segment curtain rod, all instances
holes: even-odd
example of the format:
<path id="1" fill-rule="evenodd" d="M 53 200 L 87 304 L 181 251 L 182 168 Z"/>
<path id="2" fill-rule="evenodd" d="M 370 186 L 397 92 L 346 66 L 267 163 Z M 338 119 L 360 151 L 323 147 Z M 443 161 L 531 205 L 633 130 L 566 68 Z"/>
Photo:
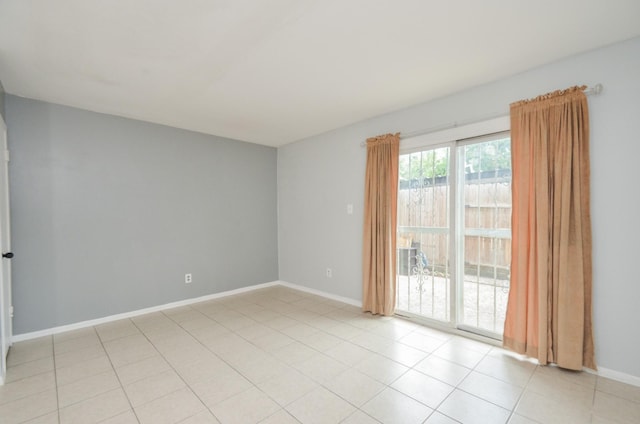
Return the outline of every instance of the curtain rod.
<path id="1" fill-rule="evenodd" d="M 409 138 L 438 131 L 441 131 L 462 126 L 471 125 L 508 115 L 503 113 L 501 114 L 494 114 L 477 120 L 464 122 L 455 122 L 423 130 L 416 131 L 403 134 L 401 132 L 400 139 Z M 586 88 L 583 92 L 586 95 L 599 95 L 603 89 L 603 85 L 599 83 L 591 87 Z M 360 147 L 366 147 L 366 142 L 361 142 Z"/>

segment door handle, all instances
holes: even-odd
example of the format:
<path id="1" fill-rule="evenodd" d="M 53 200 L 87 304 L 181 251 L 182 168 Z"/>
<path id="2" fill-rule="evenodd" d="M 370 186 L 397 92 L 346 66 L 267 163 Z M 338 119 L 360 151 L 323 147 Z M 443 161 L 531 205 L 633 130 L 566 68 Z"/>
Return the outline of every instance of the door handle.
<path id="1" fill-rule="evenodd" d="M 4 258 L 10 259 L 14 257 L 14 254 L 11 252 L 6 252 L 8 253 L 3 253 L 2 256 Z"/>

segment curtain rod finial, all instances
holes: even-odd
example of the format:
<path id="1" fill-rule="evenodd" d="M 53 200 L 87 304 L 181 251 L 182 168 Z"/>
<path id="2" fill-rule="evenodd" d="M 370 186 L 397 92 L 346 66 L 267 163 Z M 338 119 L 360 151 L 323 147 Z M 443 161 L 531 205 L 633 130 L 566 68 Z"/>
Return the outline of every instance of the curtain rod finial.
<path id="1" fill-rule="evenodd" d="M 599 83 L 595 85 L 593 90 L 596 95 L 601 93 L 603 89 L 603 85 L 600 83 Z"/>

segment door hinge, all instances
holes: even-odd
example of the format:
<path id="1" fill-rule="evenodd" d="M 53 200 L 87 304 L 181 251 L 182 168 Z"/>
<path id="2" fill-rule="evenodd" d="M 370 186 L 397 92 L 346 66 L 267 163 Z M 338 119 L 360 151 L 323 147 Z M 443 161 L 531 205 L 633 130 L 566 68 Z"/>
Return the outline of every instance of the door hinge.
<path id="1" fill-rule="evenodd" d="M 9 312 L 10 318 L 13 318 L 14 316 L 14 307 L 12 306 L 9 307 Z"/>

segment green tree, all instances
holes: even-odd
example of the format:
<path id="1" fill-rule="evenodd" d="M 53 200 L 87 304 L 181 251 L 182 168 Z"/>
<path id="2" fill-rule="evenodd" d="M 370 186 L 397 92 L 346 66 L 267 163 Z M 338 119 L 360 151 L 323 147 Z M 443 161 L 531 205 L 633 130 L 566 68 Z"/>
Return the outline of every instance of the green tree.
<path id="1" fill-rule="evenodd" d="M 487 142 L 472 144 L 464 146 L 464 165 L 465 173 L 487 172 L 497 170 L 511 169 L 510 138 L 504 138 Z M 449 169 L 449 148 L 439 148 L 430 150 L 401 155 L 399 165 L 399 175 L 401 180 L 410 180 L 420 178 L 434 178 L 448 175 Z"/>
<path id="2" fill-rule="evenodd" d="M 445 176 L 448 174 L 448 169 L 449 159 L 448 155 L 449 151 L 446 147 L 437 149 L 403 155 L 400 157 L 399 170 L 400 179 L 407 180 L 418 178 L 431 178 Z"/>
<path id="3" fill-rule="evenodd" d="M 510 139 L 508 138 L 482 143 L 472 144 L 465 146 L 465 173 L 484 172 L 498 170 L 511 169 L 511 162 Z"/>

